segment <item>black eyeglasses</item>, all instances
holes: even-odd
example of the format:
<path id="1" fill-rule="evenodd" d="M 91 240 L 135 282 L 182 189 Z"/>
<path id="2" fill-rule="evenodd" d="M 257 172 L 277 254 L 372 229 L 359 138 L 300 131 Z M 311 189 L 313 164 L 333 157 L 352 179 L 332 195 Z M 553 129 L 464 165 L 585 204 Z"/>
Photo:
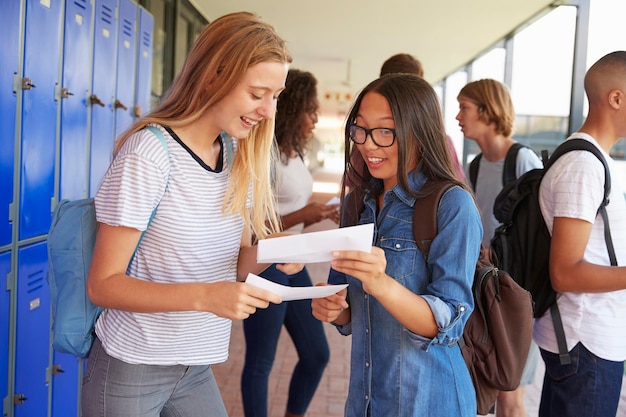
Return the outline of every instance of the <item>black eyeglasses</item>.
<path id="1" fill-rule="evenodd" d="M 379 128 L 367 129 L 355 124 L 349 125 L 349 136 L 352 141 L 357 144 L 363 144 L 366 142 L 367 136 L 370 136 L 375 145 L 379 147 L 389 147 L 393 145 L 396 137 L 396 131 L 392 128 Z"/>

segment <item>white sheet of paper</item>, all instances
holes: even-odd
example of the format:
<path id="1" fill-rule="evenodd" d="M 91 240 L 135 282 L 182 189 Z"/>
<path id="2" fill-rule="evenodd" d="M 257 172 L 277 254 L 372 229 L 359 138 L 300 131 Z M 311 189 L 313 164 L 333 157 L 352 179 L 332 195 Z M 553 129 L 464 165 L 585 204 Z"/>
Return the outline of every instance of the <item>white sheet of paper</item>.
<path id="1" fill-rule="evenodd" d="M 326 202 L 326 205 L 331 205 L 340 204 L 341 201 L 339 197 L 335 196 Z"/>
<path id="2" fill-rule="evenodd" d="M 300 287 L 290 287 L 275 283 L 253 274 L 249 273 L 245 282 L 253 286 L 267 290 L 280 296 L 283 301 L 317 298 L 322 298 L 334 294 L 348 286 L 348 284 L 318 286 Z"/>
<path id="3" fill-rule="evenodd" d="M 332 252 L 338 250 L 353 250 L 370 252 L 373 239 L 373 223 L 361 225 L 296 235 L 266 239 L 258 241 L 257 262 L 262 263 L 305 263 L 328 262 L 332 260 Z"/>

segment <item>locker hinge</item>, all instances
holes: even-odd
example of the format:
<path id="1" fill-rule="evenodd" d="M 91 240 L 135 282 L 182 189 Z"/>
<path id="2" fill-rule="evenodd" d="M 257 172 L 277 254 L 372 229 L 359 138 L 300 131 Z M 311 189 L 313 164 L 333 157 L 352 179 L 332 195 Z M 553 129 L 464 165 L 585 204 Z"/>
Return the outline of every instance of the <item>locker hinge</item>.
<path id="1" fill-rule="evenodd" d="M 8 220 L 10 223 L 14 223 L 16 222 L 17 210 L 16 211 L 17 205 L 14 203 L 10 203 L 9 206 L 9 216 Z"/>
<path id="2" fill-rule="evenodd" d="M 6 283 L 6 291 L 14 291 L 16 287 L 16 277 L 13 271 L 11 271 L 7 273 L 6 278 L 7 276 Z"/>

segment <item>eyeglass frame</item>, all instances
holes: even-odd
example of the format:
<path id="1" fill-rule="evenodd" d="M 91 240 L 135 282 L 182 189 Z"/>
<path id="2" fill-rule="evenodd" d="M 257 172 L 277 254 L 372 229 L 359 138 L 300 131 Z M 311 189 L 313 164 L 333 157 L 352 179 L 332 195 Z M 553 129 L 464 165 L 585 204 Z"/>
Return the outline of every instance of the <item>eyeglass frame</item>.
<path id="1" fill-rule="evenodd" d="M 366 143 L 368 135 L 374 144 L 378 147 L 385 148 L 393 146 L 397 137 L 396 128 L 388 128 L 380 127 L 368 129 L 359 125 L 354 123 L 348 125 L 348 135 L 350 140 L 357 145 L 361 145 Z M 393 137 L 392 142 L 388 145 L 382 145 L 378 144 L 374 138 L 373 132 L 376 130 L 387 130 L 393 132 Z M 363 142 L 357 142 L 351 133 L 352 128 L 356 128 L 361 129 L 365 132 L 365 138 Z"/>

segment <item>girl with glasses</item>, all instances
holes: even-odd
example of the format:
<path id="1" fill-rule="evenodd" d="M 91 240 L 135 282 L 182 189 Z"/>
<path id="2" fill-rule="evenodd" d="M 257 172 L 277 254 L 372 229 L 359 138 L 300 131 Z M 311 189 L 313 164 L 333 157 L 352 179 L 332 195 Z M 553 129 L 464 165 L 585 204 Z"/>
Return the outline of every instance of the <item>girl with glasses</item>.
<path id="1" fill-rule="evenodd" d="M 420 77 L 407 74 L 390 74 L 373 81 L 359 94 L 348 116 L 345 134 L 346 168 L 344 175 L 342 225 L 374 223 L 374 240 L 371 252 L 339 251 L 335 253 L 329 278 L 330 283 L 349 283 L 349 287 L 338 294 L 312 302 L 314 317 L 334 324 L 341 334 L 352 335 L 350 386 L 345 409 L 345 416 L 449 416 L 472 417 L 476 415 L 475 394 L 471 379 L 457 342 L 462 335 L 465 323 L 473 309 L 472 283 L 482 236 L 480 216 L 471 193 L 457 178 L 451 161 L 438 98 L 432 87 Z M 424 186 L 429 180 L 452 181 L 455 185 L 442 195 L 437 214 L 438 233 L 431 243 L 428 261 L 424 257 L 415 242 L 412 223 L 414 202 L 426 193 Z M 345 182 L 352 184 L 351 195 L 346 196 Z"/>

